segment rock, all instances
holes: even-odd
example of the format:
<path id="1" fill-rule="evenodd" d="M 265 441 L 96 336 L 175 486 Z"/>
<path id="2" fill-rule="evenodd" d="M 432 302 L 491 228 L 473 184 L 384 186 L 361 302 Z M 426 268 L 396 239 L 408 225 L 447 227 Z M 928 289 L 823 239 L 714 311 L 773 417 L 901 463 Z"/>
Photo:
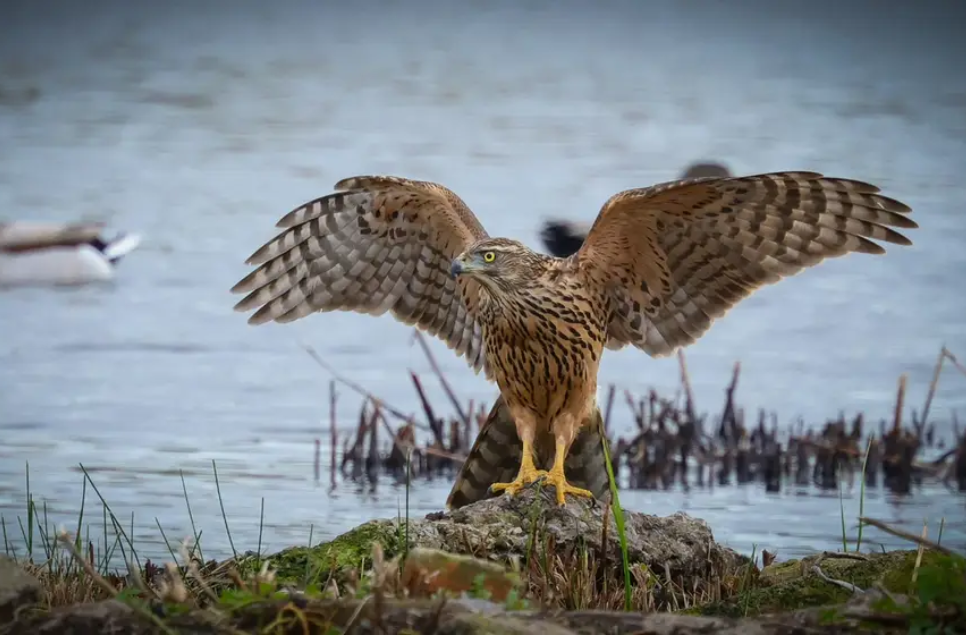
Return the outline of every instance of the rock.
<path id="1" fill-rule="evenodd" d="M 291 624 L 290 632 L 328 633 L 335 629 L 356 635 L 411 632 L 445 635 L 519 634 L 538 633 L 549 635 L 588 635 L 592 634 L 625 635 L 644 633 L 655 635 L 692 635 L 712 633 L 723 635 L 802 635 L 848 632 L 838 627 L 815 625 L 812 620 L 799 621 L 795 616 L 766 619 L 742 619 L 653 613 L 647 614 L 601 611 L 543 612 L 533 611 L 508 611 L 493 603 L 432 600 L 365 600 L 325 600 L 302 602 L 296 606 L 286 601 L 265 602 L 246 606 L 220 618 L 207 611 L 197 611 L 164 618 L 164 627 L 179 634 L 200 635 L 262 633 L 266 624 Z M 162 632 L 158 624 L 115 600 L 63 608 L 22 619 L 11 625 L 4 635 L 84 634 L 121 633 L 136 635 Z M 304 618 L 305 630 L 300 626 Z"/>
<path id="2" fill-rule="evenodd" d="M 371 558 L 373 540 L 381 544 L 388 558 L 403 551 L 403 536 L 408 532 L 410 546 L 480 557 L 499 562 L 526 562 L 529 555 L 544 553 L 549 546 L 557 555 L 569 557 L 590 554 L 612 570 L 620 571 L 621 554 L 613 513 L 608 513 L 607 533 L 603 532 L 606 506 L 594 500 L 568 498 L 567 506 L 559 507 L 555 502 L 553 489 L 535 483 L 514 497 L 502 496 L 477 502 L 453 511 L 433 513 L 422 519 L 410 519 L 406 530 L 397 519 L 369 522 L 328 542 L 311 548 L 297 547 L 268 557 L 281 580 L 304 580 L 307 571 L 337 572 L 352 568 Z M 715 542 L 711 530 L 705 522 L 682 513 L 660 517 L 625 510 L 625 523 L 629 560 L 639 571 L 642 564 L 659 579 L 685 583 L 684 588 L 694 589 L 695 581 L 714 579 L 734 570 L 742 559 L 733 551 Z M 253 566 L 240 561 L 240 568 Z"/>
<path id="3" fill-rule="evenodd" d="M 494 563 L 467 556 L 458 555 L 439 550 L 420 548 L 415 548 L 408 553 L 402 575 L 402 585 L 418 596 L 430 597 L 441 591 L 448 591 L 453 598 L 472 590 L 486 591 L 491 599 L 497 602 L 505 602 L 512 590 L 519 591 L 520 581 L 519 576 Z"/>
<path id="4" fill-rule="evenodd" d="M 6 556 L 0 555 L 0 625 L 11 622 L 19 609 L 39 602 L 41 595 L 41 586 L 38 580 L 24 571 L 18 563 Z"/>
<path id="5" fill-rule="evenodd" d="M 113 633 L 129 635 L 160 632 L 156 625 L 121 602 L 111 600 L 99 602 L 79 604 L 22 617 L 1 631 L 6 635 L 89 635 Z M 187 630 L 188 633 L 203 632 L 207 631 Z"/>
<path id="6" fill-rule="evenodd" d="M 604 518 L 605 506 L 593 500 L 569 498 L 566 506 L 557 506 L 553 489 L 534 484 L 515 497 L 503 496 L 478 502 L 455 511 L 430 514 L 426 519 L 410 523 L 410 535 L 415 545 L 460 553 L 481 554 L 502 559 L 524 559 L 533 546 L 533 535 L 544 541 L 550 540 L 559 552 L 569 552 L 584 549 L 604 556 L 612 562 L 619 563 L 621 556 L 614 514 L 609 514 L 605 546 Z M 730 566 L 737 561 L 738 555 L 715 542 L 711 530 L 705 522 L 682 513 L 661 517 L 626 511 L 624 515 L 629 559 L 634 564 L 644 564 L 653 572 L 664 573 L 666 568 L 673 578 L 707 576 L 715 567 Z"/>
<path id="7" fill-rule="evenodd" d="M 826 553 L 769 565 L 762 570 L 755 587 L 727 600 L 706 605 L 690 612 L 694 614 L 728 616 L 752 616 L 781 613 L 814 607 L 832 606 L 853 600 L 853 594 L 842 586 L 826 581 L 815 573 L 813 567 L 817 565 L 827 577 L 854 585 L 864 591 L 870 590 L 878 583 L 894 595 L 908 593 L 917 554 L 916 549 L 883 553 L 853 554 Z M 929 565 L 942 558 L 941 554 L 927 550 L 923 555 L 922 565 Z"/>

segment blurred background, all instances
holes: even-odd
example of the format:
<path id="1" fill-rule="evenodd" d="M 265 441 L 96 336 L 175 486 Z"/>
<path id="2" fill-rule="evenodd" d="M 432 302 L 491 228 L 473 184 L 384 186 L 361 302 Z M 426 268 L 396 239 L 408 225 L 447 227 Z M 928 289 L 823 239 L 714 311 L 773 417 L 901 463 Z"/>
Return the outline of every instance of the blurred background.
<path id="1" fill-rule="evenodd" d="M 107 232 L 136 232 L 142 244 L 118 261 L 109 281 L 80 285 L 9 285 L 0 289 L 0 512 L 11 536 L 26 507 L 26 464 L 33 498 L 45 502 L 51 523 L 76 523 L 85 468 L 118 517 L 135 525 L 135 538 L 149 556 L 165 555 L 155 518 L 175 540 L 191 533 L 180 472 L 209 554 L 229 553 L 211 467 L 216 460 L 225 509 L 237 547 L 255 549 L 264 498 L 263 550 L 332 537 L 370 518 L 396 517 L 404 494 L 399 484 L 384 480 L 377 489 L 344 481 L 332 492 L 312 476 L 316 439 L 328 472 L 329 376 L 299 345 L 308 343 L 338 372 L 406 412 L 422 413 L 407 371 L 419 373 L 437 411 L 451 410 L 410 330 L 390 319 L 348 314 L 316 315 L 293 324 L 249 327 L 228 289 L 249 271 L 243 260 L 273 235 L 275 222 L 290 209 L 329 191 L 336 180 L 356 174 L 388 173 L 441 182 L 465 198 L 492 235 L 509 235 L 543 251 L 538 232 L 547 219 L 591 221 L 611 193 L 675 178 L 694 160 L 722 161 L 735 174 L 804 169 L 873 182 L 914 209 L 913 245 L 881 256 L 837 259 L 757 293 L 734 309 L 686 353 L 698 410 L 718 414 L 734 361 L 743 363 L 736 398 L 754 420 L 758 407 L 776 413 L 780 431 L 863 412 L 870 432 L 893 413 L 898 376 L 908 374 L 907 406 L 921 409 L 941 345 L 966 358 L 963 276 L 966 271 L 966 80 L 963 3 L 699 1 L 415 2 L 30 2 L 15 0 L 0 10 L 0 223 L 104 221 Z M 660 515 L 682 510 L 708 520 L 717 538 L 747 553 L 754 544 L 788 556 L 840 545 L 839 493 L 788 486 L 770 494 L 755 484 L 712 490 L 624 491 L 624 507 Z M 907 496 L 867 492 L 865 513 L 915 530 L 946 518 L 948 541 L 965 545 L 966 496 L 927 482 Z M 670 397 L 680 388 L 678 362 L 626 350 L 606 353 L 599 383 L 644 396 L 651 388 Z M 966 413 L 966 377 L 946 370 L 929 413 L 938 436 L 953 444 L 953 412 Z M 430 348 L 462 400 L 491 404 L 497 391 L 434 340 Z M 414 482 L 411 514 L 441 509 L 453 478 Z M 343 440 L 355 431 L 362 397 L 341 387 L 336 416 Z M 611 424 L 615 434 L 634 435 L 632 414 L 619 398 Z M 858 483 L 842 492 L 850 519 L 857 515 Z"/>

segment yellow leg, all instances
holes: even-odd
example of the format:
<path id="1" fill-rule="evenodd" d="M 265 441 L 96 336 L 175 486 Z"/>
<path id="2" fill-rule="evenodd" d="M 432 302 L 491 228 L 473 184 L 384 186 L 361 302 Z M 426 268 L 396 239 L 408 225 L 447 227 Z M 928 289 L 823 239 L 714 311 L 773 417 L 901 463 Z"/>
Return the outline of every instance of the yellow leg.
<path id="1" fill-rule="evenodd" d="M 533 460 L 533 452 L 531 443 L 526 440 L 522 440 L 523 454 L 519 471 L 517 477 L 511 483 L 492 483 L 491 490 L 495 492 L 505 491 L 511 495 L 515 495 L 527 485 L 539 479 L 547 474 L 546 471 L 536 469 Z"/>
<path id="2" fill-rule="evenodd" d="M 556 444 L 555 460 L 552 468 L 548 474 L 545 482 L 555 486 L 558 505 L 565 505 L 565 494 L 593 498 L 593 494 L 588 490 L 572 486 L 567 481 L 564 472 L 564 465 L 565 459 L 568 449 L 567 444 L 559 439 Z"/>

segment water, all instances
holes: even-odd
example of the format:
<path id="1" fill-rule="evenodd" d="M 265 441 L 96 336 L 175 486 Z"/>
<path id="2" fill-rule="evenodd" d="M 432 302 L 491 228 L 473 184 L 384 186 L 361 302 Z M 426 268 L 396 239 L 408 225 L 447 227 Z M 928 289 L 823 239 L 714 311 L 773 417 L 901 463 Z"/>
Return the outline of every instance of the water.
<path id="1" fill-rule="evenodd" d="M 0 32 L 0 214 L 5 219 L 71 220 L 96 217 L 146 238 L 111 285 L 73 289 L 15 289 L 0 293 L 0 510 L 10 530 L 24 510 L 24 466 L 29 460 L 32 493 L 47 502 L 51 523 L 73 525 L 80 500 L 83 463 L 118 517 L 133 524 L 142 553 L 164 556 L 154 518 L 172 538 L 190 534 L 179 471 L 210 552 L 229 552 L 210 464 L 216 459 L 226 511 L 237 548 L 256 548 L 261 498 L 265 499 L 264 549 L 329 538 L 369 518 L 397 516 L 403 492 L 387 483 L 373 496 L 344 485 L 331 497 L 312 477 L 313 440 L 327 440 L 327 376 L 298 346 L 308 342 L 345 375 L 405 410 L 419 410 L 406 370 L 423 373 L 437 409 L 446 403 L 408 329 L 386 318 L 331 313 L 284 326 L 248 327 L 227 290 L 247 272 L 243 259 L 270 237 L 277 218 L 349 174 L 394 173 L 444 182 L 470 203 L 492 235 L 516 236 L 537 247 L 539 223 L 550 216 L 590 220 L 612 192 L 673 178 L 693 159 L 723 160 L 738 173 L 805 168 L 874 182 L 915 209 L 914 247 L 890 249 L 888 256 L 840 259 L 761 291 L 737 307 L 686 353 L 700 409 L 718 411 L 734 360 L 743 361 L 739 400 L 750 412 L 761 406 L 779 413 L 782 424 L 863 411 L 875 420 L 890 415 L 898 375 L 909 373 L 908 404 L 921 405 L 940 345 L 966 356 L 962 278 L 965 269 L 966 74 L 958 32 L 965 11 L 935 3 L 912 9 L 814 7 L 809 17 L 765 3 L 611 2 L 591 9 L 575 2 L 454 4 L 361 3 L 349 10 L 302 3 L 268 4 L 245 0 L 228 12 L 212 3 L 46 5 L 7 2 Z M 773 496 L 753 487 L 685 493 L 625 492 L 627 508 L 663 514 L 682 509 L 708 520 L 718 538 L 747 553 L 754 544 L 790 556 L 838 544 L 839 498 L 789 490 Z M 917 531 L 923 520 L 947 519 L 946 540 L 965 545 L 966 499 L 929 487 L 908 499 L 869 493 L 866 513 Z M 605 355 L 600 381 L 635 391 L 677 389 L 677 363 L 630 350 Z M 462 398 L 491 402 L 496 391 L 435 341 L 432 349 Z M 948 434 L 952 411 L 966 407 L 965 377 L 947 373 L 931 410 L 941 435 Z M 413 491 L 413 515 L 441 509 L 451 482 L 435 481 Z M 338 406 L 341 429 L 353 427 L 360 400 L 343 388 Z M 848 517 L 857 516 L 857 490 L 845 493 Z M 631 418 L 618 407 L 616 426 L 628 432 Z"/>

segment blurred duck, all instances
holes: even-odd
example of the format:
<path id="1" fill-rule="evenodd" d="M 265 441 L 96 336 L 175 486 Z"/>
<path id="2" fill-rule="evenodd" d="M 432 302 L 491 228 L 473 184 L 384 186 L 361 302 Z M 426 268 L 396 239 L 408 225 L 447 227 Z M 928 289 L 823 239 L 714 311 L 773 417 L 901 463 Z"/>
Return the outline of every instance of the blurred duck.
<path id="1" fill-rule="evenodd" d="M 102 224 L 94 223 L 74 224 L 15 221 L 0 224 L 0 286 L 25 285 L 75 285 L 113 280 L 115 266 L 120 259 L 139 245 L 140 237 L 135 234 L 120 234 L 109 241 L 103 237 Z"/>
<path id="2" fill-rule="evenodd" d="M 552 256 L 567 257 L 578 251 L 591 227 L 591 223 L 587 222 L 560 220 L 549 220 L 544 223 L 541 232 L 541 240 Z M 690 165 L 679 178 L 720 177 L 732 176 L 730 170 L 720 163 L 710 162 L 700 162 Z"/>

